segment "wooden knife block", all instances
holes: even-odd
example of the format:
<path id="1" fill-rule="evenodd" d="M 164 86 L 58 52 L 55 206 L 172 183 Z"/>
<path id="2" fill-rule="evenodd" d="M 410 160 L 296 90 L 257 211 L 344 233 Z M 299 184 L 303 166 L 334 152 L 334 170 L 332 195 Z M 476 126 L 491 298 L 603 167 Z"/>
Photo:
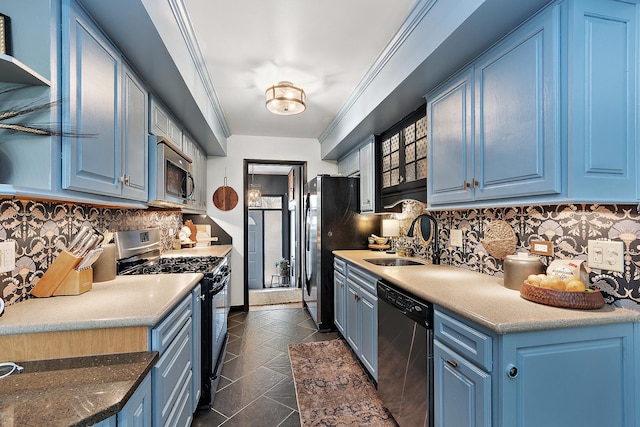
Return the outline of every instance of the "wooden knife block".
<path id="1" fill-rule="evenodd" d="M 92 286 L 92 270 L 88 269 L 81 271 L 74 270 L 82 259 L 66 251 L 62 251 L 52 263 L 38 282 L 32 289 L 30 294 L 39 297 L 49 297 L 55 295 L 76 295 L 90 290 Z M 88 286 L 86 278 L 87 273 L 89 276 Z M 56 292 L 61 286 L 60 293 Z"/>
<path id="2" fill-rule="evenodd" d="M 67 274 L 61 284 L 57 287 L 53 293 L 53 296 L 66 295 L 79 295 L 92 289 L 92 285 L 93 271 L 91 267 L 80 271 L 73 269 Z"/>

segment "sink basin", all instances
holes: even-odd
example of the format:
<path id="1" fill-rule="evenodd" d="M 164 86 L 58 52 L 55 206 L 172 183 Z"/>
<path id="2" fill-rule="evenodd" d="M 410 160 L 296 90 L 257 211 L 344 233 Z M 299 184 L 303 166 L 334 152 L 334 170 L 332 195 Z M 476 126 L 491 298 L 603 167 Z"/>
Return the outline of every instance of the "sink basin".
<path id="1" fill-rule="evenodd" d="M 375 265 L 382 266 L 407 266 L 426 265 L 421 262 L 403 258 L 372 258 L 370 259 L 364 259 L 364 261 L 368 262 Z"/>

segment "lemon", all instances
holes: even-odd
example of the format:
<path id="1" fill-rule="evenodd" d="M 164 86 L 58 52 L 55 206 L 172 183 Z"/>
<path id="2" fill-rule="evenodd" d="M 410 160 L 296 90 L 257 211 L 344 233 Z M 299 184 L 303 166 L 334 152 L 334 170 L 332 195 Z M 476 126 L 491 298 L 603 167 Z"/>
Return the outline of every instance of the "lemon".
<path id="1" fill-rule="evenodd" d="M 562 290 L 566 289 L 565 288 L 565 283 L 559 277 L 555 276 L 546 276 L 545 278 L 541 280 L 540 285 L 541 287 L 549 289 Z"/>
<path id="2" fill-rule="evenodd" d="M 584 283 L 578 279 L 573 279 L 575 280 L 571 280 L 566 283 L 566 291 L 577 292 L 583 292 L 587 289 Z"/>

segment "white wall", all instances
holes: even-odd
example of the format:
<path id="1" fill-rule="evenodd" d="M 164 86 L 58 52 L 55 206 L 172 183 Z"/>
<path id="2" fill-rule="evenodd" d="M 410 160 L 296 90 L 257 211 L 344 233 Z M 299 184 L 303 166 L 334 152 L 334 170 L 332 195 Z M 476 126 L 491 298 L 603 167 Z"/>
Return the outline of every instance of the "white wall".
<path id="1" fill-rule="evenodd" d="M 231 306 L 240 306 L 244 304 L 244 191 L 242 187 L 243 183 L 243 163 L 245 159 L 268 160 L 307 161 L 307 178 L 320 174 L 332 174 L 337 173 L 337 163 L 333 161 L 322 161 L 321 156 L 321 146 L 316 139 L 298 138 L 283 138 L 234 135 L 227 140 L 228 157 L 210 157 L 207 162 L 207 214 L 217 222 L 233 238 L 231 292 Z M 224 184 L 225 170 L 226 168 L 227 185 L 235 189 L 238 194 L 239 201 L 237 206 L 231 211 L 222 211 L 216 208 L 212 202 L 213 191 Z"/>

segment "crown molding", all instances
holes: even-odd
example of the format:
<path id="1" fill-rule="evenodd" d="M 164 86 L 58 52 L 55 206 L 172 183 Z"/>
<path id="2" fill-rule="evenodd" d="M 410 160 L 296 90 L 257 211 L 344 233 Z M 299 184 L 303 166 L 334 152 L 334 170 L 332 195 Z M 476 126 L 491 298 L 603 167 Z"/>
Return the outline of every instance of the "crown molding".
<path id="1" fill-rule="evenodd" d="M 210 77 L 210 75 L 196 36 L 193 27 L 183 0 L 168 0 L 170 6 L 181 33 L 185 41 L 187 48 L 195 66 L 197 72 L 202 82 L 217 119 L 223 131 L 226 138 L 231 137 L 231 132 L 225 118 L 224 112 L 221 105 Z"/>
<path id="2" fill-rule="evenodd" d="M 346 116 L 356 102 L 363 94 L 403 44 L 410 36 L 436 2 L 438 0 L 418 0 L 399 29 L 375 62 L 364 76 L 350 96 L 340 109 L 333 120 L 322 133 L 318 139 L 321 145 Z"/>

